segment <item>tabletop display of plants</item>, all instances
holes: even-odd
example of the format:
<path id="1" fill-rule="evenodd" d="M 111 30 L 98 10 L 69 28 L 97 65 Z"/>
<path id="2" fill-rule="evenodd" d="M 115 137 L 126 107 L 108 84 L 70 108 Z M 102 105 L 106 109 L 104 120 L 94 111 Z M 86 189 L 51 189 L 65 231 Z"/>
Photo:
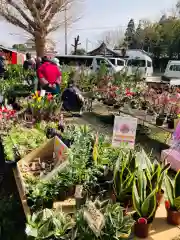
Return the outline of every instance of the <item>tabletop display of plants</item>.
<path id="1" fill-rule="evenodd" d="M 69 140 L 71 144 L 67 153 L 67 158 L 69 165 L 62 171 L 56 174 L 51 180 L 47 181 L 43 180 L 39 181 L 37 177 L 26 177 L 26 184 L 28 204 L 33 214 L 27 225 L 27 235 L 32 236 L 36 239 L 48 239 L 48 233 L 54 239 L 69 239 L 69 233 L 75 239 L 127 239 L 131 232 L 132 225 L 134 225 L 134 232 L 137 237 L 148 237 L 150 227 L 155 217 L 155 214 L 163 196 L 164 191 L 168 186 L 168 171 L 170 164 L 161 164 L 156 161 L 152 162 L 142 149 L 141 152 L 134 150 L 130 150 L 123 146 L 114 149 L 108 141 L 105 136 L 95 133 L 87 126 L 75 126 L 73 125 L 65 127 L 64 132 L 59 135 L 64 139 Z M 76 186 L 82 186 L 83 191 L 81 204 L 79 206 L 73 216 L 51 210 L 54 201 L 63 201 L 69 198 L 76 197 Z M 51 233 L 47 228 L 49 221 L 52 222 L 53 229 Z M 62 218 L 64 222 L 61 226 L 64 230 L 64 232 L 60 229 L 60 225 L 56 225 L 56 221 L 62 221 Z M 95 207 L 88 207 L 89 202 L 93 203 L 95 200 Z M 56 235 L 59 231 L 64 235 L 58 238 Z M 127 212 L 130 207 L 134 209 L 132 214 Z M 45 221 L 43 216 L 46 216 L 47 211 L 47 221 Z M 40 222 L 35 222 L 37 217 Z M 96 211 L 99 212 L 96 217 Z M 42 237 L 46 234 L 46 238 Z"/>
<path id="2" fill-rule="evenodd" d="M 59 114 L 57 119 L 52 117 L 61 109 L 60 97 L 35 91 L 30 93 L 27 103 L 27 98 L 16 99 L 21 104 L 22 112 L 18 110 L 13 110 L 3 103 L 5 107 L 1 106 L 0 115 L 1 127 L 4 132 L 1 136 L 3 141 L 6 164 L 14 161 L 13 167 L 19 166 L 17 162 L 35 149 L 55 136 L 61 139 L 68 148 L 65 154 L 65 165 L 54 174 L 54 156 L 34 159 L 33 163 L 24 165 L 23 169 L 18 169 L 24 173 L 34 173 L 32 174 L 24 174 L 23 179 L 25 186 L 25 197 L 31 213 L 27 218 L 26 234 L 30 239 L 65 240 L 111 240 L 124 240 L 135 235 L 140 238 L 146 238 L 149 234 L 150 228 L 155 218 L 157 209 L 162 202 L 163 195 L 168 195 L 165 204 L 168 224 L 180 225 L 180 194 L 179 190 L 180 180 L 180 171 L 173 182 L 168 174 L 170 164 L 155 162 L 143 150 L 129 149 L 124 145 L 114 148 L 106 136 L 93 131 L 89 126 L 66 125 L 62 123 Z M 92 99 L 96 98 L 106 104 L 118 109 L 126 104 L 133 109 L 140 109 L 151 115 L 156 115 L 170 122 L 178 113 L 178 101 L 174 101 L 174 95 L 165 96 L 161 93 L 147 90 L 138 74 L 129 77 L 126 73 L 109 74 L 103 65 L 96 75 L 88 75 L 83 70 L 74 77 L 72 69 L 63 73 L 62 89 L 66 87 L 69 79 L 77 77 L 76 82 L 82 91 L 90 93 Z M 5 84 L 0 84 L 0 90 L 6 99 L 10 90 L 24 86 L 22 75 L 18 76 L 16 69 L 9 69 L 9 78 Z M 71 199 L 75 200 L 76 208 L 70 214 L 54 208 L 54 202 L 63 202 Z M 44 180 L 39 176 L 53 173 L 52 178 Z M 21 118 L 21 113 L 32 116 L 31 121 Z"/>

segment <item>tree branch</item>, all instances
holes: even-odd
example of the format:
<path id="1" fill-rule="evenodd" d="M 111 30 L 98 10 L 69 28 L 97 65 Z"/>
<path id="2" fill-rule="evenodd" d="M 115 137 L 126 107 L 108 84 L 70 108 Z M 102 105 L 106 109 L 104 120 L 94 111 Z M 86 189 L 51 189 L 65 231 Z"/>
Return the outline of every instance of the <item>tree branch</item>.
<path id="1" fill-rule="evenodd" d="M 8 4 L 15 8 L 20 14 L 29 25 L 34 29 L 36 29 L 36 24 L 26 15 L 28 14 L 25 14 L 21 8 L 14 2 L 12 1 L 8 1 Z"/>
<path id="2" fill-rule="evenodd" d="M 63 11 L 65 9 L 67 5 L 70 1 L 71 0 L 57 0 L 55 1 L 49 1 L 49 3 L 47 7 L 48 10 L 49 8 L 49 14 L 47 15 L 46 16 L 44 20 L 45 25 L 48 26 L 49 26 L 50 23 L 54 17 L 57 13 Z"/>
<path id="3" fill-rule="evenodd" d="M 38 2 L 34 2 L 34 0 L 23 0 L 23 1 L 27 8 L 30 12 L 33 18 L 35 23 L 36 23 L 36 27 L 38 25 L 42 28 L 44 28 L 43 20 L 42 22 L 40 15 L 41 16 L 42 9 L 41 11 L 41 9 L 42 5 L 38 4 Z"/>
<path id="4" fill-rule="evenodd" d="M 28 26 L 27 26 L 24 24 L 18 19 L 14 16 L 12 15 L 8 12 L 1 11 L 1 8 L 0 11 L 0 15 L 2 15 L 6 20 L 12 24 L 17 26 L 23 29 L 27 32 L 33 35 L 33 30 Z"/>

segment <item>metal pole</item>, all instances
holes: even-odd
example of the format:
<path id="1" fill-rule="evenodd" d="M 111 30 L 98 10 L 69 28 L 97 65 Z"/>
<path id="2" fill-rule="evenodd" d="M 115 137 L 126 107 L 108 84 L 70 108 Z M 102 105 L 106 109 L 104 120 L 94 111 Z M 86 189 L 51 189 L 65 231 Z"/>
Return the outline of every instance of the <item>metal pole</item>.
<path id="1" fill-rule="evenodd" d="M 65 6 L 65 17 L 64 15 L 65 21 L 65 55 L 67 55 L 67 6 Z"/>
<path id="2" fill-rule="evenodd" d="M 88 51 L 88 43 L 89 41 L 87 37 L 86 42 L 86 54 Z"/>

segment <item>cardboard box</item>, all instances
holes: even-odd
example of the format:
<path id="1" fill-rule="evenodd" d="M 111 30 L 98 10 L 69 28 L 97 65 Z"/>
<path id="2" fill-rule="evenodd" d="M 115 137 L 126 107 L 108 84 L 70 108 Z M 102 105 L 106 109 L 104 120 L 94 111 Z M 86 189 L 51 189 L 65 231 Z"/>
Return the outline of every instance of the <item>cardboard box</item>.
<path id="1" fill-rule="evenodd" d="M 161 161 L 166 163 L 170 163 L 171 165 L 171 169 L 176 170 L 174 171 L 178 171 L 180 168 L 180 152 L 177 151 L 173 149 L 169 148 L 170 149 L 163 150 L 161 153 Z"/>
<path id="2" fill-rule="evenodd" d="M 19 179 L 21 188 L 21 194 L 26 194 L 25 184 L 24 179 L 25 176 L 30 176 L 30 177 L 37 173 L 41 172 L 41 175 L 37 176 L 41 180 L 49 180 L 53 178 L 53 176 L 55 176 L 57 172 L 61 171 L 68 166 L 69 163 L 66 160 L 66 153 L 68 148 L 67 147 L 58 137 L 53 137 L 55 138 L 51 139 L 47 142 L 38 148 L 34 150 L 27 155 L 17 163 L 17 167 L 15 171 L 14 171 L 17 178 Z M 45 173 L 42 173 L 42 165 L 44 166 L 43 169 L 46 169 L 45 165 L 46 161 L 52 161 L 52 165 L 48 164 L 49 168 L 48 174 L 46 170 Z M 35 166 L 34 170 L 33 168 L 33 163 Z M 38 167 L 41 170 L 37 171 Z M 29 172 L 28 169 L 32 169 Z"/>

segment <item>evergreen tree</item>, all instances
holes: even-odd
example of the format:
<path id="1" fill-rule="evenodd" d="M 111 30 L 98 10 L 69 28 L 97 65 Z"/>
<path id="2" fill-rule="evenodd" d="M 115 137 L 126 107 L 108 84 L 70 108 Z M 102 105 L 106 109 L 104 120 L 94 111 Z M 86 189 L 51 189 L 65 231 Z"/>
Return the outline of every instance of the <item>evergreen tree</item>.
<path id="1" fill-rule="evenodd" d="M 136 46 L 135 41 L 135 24 L 133 19 L 130 19 L 129 24 L 128 22 L 127 28 L 125 34 L 125 41 L 127 44 L 129 49 L 131 49 L 135 48 L 135 44 Z"/>

